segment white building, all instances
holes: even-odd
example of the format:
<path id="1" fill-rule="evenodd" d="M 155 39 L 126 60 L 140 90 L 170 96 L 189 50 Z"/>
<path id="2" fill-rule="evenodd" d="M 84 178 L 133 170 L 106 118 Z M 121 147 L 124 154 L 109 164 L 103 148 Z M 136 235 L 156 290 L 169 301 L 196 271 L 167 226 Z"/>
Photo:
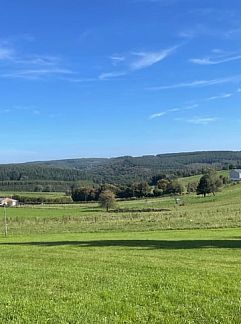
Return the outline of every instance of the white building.
<path id="1" fill-rule="evenodd" d="M 235 170 L 231 170 L 230 173 L 230 179 L 233 181 L 241 181 L 241 169 L 233 169 Z"/>
<path id="2" fill-rule="evenodd" d="M 18 200 L 13 199 L 9 198 L 0 198 L 0 207 L 14 207 L 18 206 Z"/>

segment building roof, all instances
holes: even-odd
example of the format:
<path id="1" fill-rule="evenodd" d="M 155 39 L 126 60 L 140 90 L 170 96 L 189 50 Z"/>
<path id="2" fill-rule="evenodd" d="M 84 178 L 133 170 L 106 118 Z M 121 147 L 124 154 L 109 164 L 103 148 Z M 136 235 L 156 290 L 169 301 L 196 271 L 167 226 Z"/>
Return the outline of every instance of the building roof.
<path id="1" fill-rule="evenodd" d="M 4 201 L 12 201 L 13 202 L 18 200 L 6 197 L 1 197 L 0 199 L 0 203 Z"/>

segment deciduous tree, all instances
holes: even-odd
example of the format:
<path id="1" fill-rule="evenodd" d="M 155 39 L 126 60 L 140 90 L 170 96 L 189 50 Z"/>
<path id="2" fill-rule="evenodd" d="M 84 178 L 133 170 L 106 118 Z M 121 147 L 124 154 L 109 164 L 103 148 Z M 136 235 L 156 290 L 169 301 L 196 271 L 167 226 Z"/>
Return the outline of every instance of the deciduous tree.
<path id="1" fill-rule="evenodd" d="M 208 171 L 208 172 L 201 177 L 197 187 L 197 191 L 196 191 L 198 195 L 202 194 L 205 198 L 207 194 L 211 193 L 214 195 L 222 185 L 223 184 L 221 180 L 220 182 L 220 178 L 217 177 L 217 173 L 215 171 L 211 170 Z"/>
<path id="2" fill-rule="evenodd" d="M 115 195 L 112 191 L 108 190 L 103 190 L 105 191 L 102 191 L 99 197 L 99 202 L 101 207 L 106 208 L 107 213 L 108 212 L 110 208 L 114 207 L 114 206 L 116 202 Z"/>

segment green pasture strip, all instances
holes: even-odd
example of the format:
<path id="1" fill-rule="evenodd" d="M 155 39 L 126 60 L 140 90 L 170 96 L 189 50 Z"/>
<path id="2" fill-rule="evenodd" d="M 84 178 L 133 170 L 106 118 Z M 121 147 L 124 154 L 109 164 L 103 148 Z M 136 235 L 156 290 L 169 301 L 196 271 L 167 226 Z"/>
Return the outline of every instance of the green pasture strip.
<path id="1" fill-rule="evenodd" d="M 224 230 L 199 230 L 152 232 L 50 234 L 22 236 L 0 239 L 0 274 L 1 278 L 0 301 L 0 323 L 7 323 L 200 323 L 241 323 L 241 229 L 226 229 Z"/>
<path id="2" fill-rule="evenodd" d="M 175 199 L 170 197 L 132 201 L 122 201 L 118 202 L 118 207 L 123 208 L 128 208 L 128 212 L 107 212 L 99 207 L 97 203 L 88 203 L 64 205 L 46 205 L 25 206 L 14 208 L 8 208 L 7 212 L 9 235 L 37 233 L 55 233 L 78 232 L 119 231 L 152 231 L 174 229 L 211 228 L 220 228 L 241 227 L 241 186 L 237 185 L 226 188 L 215 196 L 204 197 L 193 195 L 186 195 L 180 198 L 184 201 L 184 206 L 180 206 L 175 203 Z M 4 232 L 4 217 L 3 209 L 0 209 L 0 232 Z M 135 211 L 136 207 L 140 210 L 148 207 L 168 210 L 145 212 Z"/>
<path id="3" fill-rule="evenodd" d="M 0 197 L 8 197 L 12 196 L 17 195 L 21 197 L 21 196 L 28 197 L 34 197 L 51 198 L 58 198 L 64 196 L 66 196 L 64 192 L 22 192 L 16 191 L 18 192 L 10 191 L 0 191 Z"/>
<path id="4" fill-rule="evenodd" d="M 188 183 L 197 182 L 199 181 L 202 175 L 202 174 L 200 175 L 191 176 L 187 177 L 179 178 L 179 181 L 183 183 L 183 185 L 187 185 Z M 220 177 L 220 175 L 226 176 L 229 176 L 230 171 L 226 170 L 221 170 L 223 171 L 217 171 L 217 173 Z"/>

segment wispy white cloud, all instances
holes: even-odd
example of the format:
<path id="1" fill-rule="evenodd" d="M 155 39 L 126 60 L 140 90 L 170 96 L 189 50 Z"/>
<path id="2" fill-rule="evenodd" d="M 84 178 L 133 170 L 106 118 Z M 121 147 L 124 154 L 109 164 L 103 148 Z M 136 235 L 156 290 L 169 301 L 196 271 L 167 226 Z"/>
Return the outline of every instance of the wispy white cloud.
<path id="1" fill-rule="evenodd" d="M 179 37 L 186 39 L 190 39 L 195 37 L 196 35 L 196 33 L 192 30 L 183 30 L 185 31 L 180 31 L 178 34 Z"/>
<path id="2" fill-rule="evenodd" d="M 125 61 L 126 57 L 122 55 L 112 55 L 111 57 L 110 55 L 110 59 L 115 63 L 117 62 L 121 62 Z"/>
<path id="3" fill-rule="evenodd" d="M 40 115 L 40 110 L 33 106 L 26 106 L 17 105 L 7 108 L 0 109 L 0 114 L 27 114 Z"/>
<path id="4" fill-rule="evenodd" d="M 227 93 L 223 94 L 215 96 L 210 97 L 205 100 L 209 101 L 215 100 L 219 99 L 222 99 L 229 98 L 235 94 L 233 93 Z"/>
<path id="5" fill-rule="evenodd" d="M 218 37 L 222 34 L 220 30 L 215 30 L 210 28 L 203 24 L 198 24 L 194 26 L 191 27 L 193 28 L 184 29 L 180 31 L 179 30 L 178 36 L 187 39 L 191 39 L 196 38 L 201 36 L 214 37 Z"/>
<path id="6" fill-rule="evenodd" d="M 164 116 L 170 113 L 178 112 L 188 110 L 194 109 L 198 107 L 200 105 L 196 104 L 192 104 L 194 105 L 191 105 L 179 108 L 172 108 L 165 111 L 160 112 L 156 113 L 153 114 L 149 116 L 149 119 L 152 119 Z"/>
<path id="7" fill-rule="evenodd" d="M 191 110 L 196 108 L 199 107 L 199 104 L 194 104 L 192 105 L 187 106 L 183 108 L 181 109 L 183 110 Z"/>
<path id="8" fill-rule="evenodd" d="M 36 54 L 31 54 L 19 53 L 14 47 L 9 45 L 11 43 L 6 41 L 0 41 L 0 60 L 2 68 L 2 73 L 0 74 L 0 78 L 19 78 L 33 80 L 40 80 L 44 78 L 44 77 L 55 76 L 59 78 L 60 76 L 71 75 L 76 74 L 72 70 L 64 67 L 64 63 L 61 58 L 57 56 Z"/>
<path id="9" fill-rule="evenodd" d="M 177 46 L 171 48 L 153 52 L 136 52 L 132 54 L 137 57 L 139 57 L 137 59 L 133 61 L 130 65 L 130 69 L 133 70 L 139 70 L 144 68 L 149 67 L 163 60 L 169 56 L 176 50 Z"/>
<path id="10" fill-rule="evenodd" d="M 216 85 L 218 84 L 231 83 L 239 81 L 241 81 L 241 75 L 237 75 L 233 76 L 207 80 L 196 80 L 189 82 L 183 82 L 170 85 L 157 86 L 146 88 L 149 90 L 157 91 L 160 90 L 164 90 L 182 88 L 187 88 L 204 87 Z"/>
<path id="11" fill-rule="evenodd" d="M 214 100 L 227 99 L 232 97 L 236 95 L 241 92 L 241 90 L 239 87 L 238 89 L 232 92 L 220 94 L 221 95 L 216 95 L 209 97 L 205 99 L 202 100 L 206 101 L 210 101 Z"/>
<path id="12" fill-rule="evenodd" d="M 232 61 L 239 60 L 241 59 L 241 55 L 228 56 L 228 58 L 225 54 L 225 56 L 219 57 L 206 57 L 202 58 L 190 59 L 189 61 L 195 64 L 204 65 L 212 65 L 219 64 Z"/>
<path id="13" fill-rule="evenodd" d="M 12 64 L 19 65 L 41 65 L 43 66 L 56 65 L 62 62 L 61 61 L 60 57 L 48 55 L 32 54 L 19 54 L 17 50 L 11 44 L 11 47 L 7 41 L 3 42 L 0 42 L 0 59 L 1 61 L 8 60 L 6 61 L 11 61 Z"/>
<path id="14" fill-rule="evenodd" d="M 74 83 L 88 83 L 92 82 L 99 81 L 99 78 L 88 78 L 82 77 L 82 78 L 76 75 L 77 76 L 74 76 L 74 72 L 73 71 L 73 76 L 62 76 L 58 78 L 61 80 L 66 81 Z"/>
<path id="15" fill-rule="evenodd" d="M 28 56 L 21 58 L 15 57 L 17 58 L 13 58 L 14 63 L 19 64 L 26 65 L 30 65 L 49 66 L 54 66 L 60 64 L 62 60 L 58 57 L 57 56 L 41 55 L 31 55 L 33 56 Z"/>
<path id="16" fill-rule="evenodd" d="M 165 115 L 169 112 L 168 111 L 164 111 L 164 112 L 155 113 L 149 116 L 150 119 L 152 119 L 164 116 Z"/>
<path id="17" fill-rule="evenodd" d="M 119 71 L 121 72 L 108 72 L 100 74 L 98 78 L 103 81 L 103 80 L 107 80 L 118 77 L 123 76 L 127 74 L 127 72 L 123 71 Z"/>
<path id="18" fill-rule="evenodd" d="M 240 38 L 241 34 L 241 27 L 231 29 L 223 28 L 216 28 L 207 24 L 202 23 L 198 23 L 190 28 L 187 28 L 179 31 L 178 36 L 191 39 L 191 38 L 202 37 L 204 36 L 209 38 L 225 40 L 230 39 Z M 227 20 L 233 23 L 234 20 L 238 20 L 239 24 L 239 18 L 236 10 L 230 11 L 214 8 L 206 8 L 204 9 L 197 9 L 196 13 L 201 13 L 206 16 L 209 15 L 212 20 L 217 21 L 220 25 L 220 23 L 225 22 L 222 26 L 226 26 Z M 192 9 L 189 13 L 195 13 Z"/>
<path id="19" fill-rule="evenodd" d="M 135 71 L 147 68 L 162 61 L 172 54 L 179 47 L 184 44 L 180 44 L 175 46 L 168 48 L 156 51 L 140 51 L 125 53 L 125 55 L 119 54 L 114 54 L 109 57 L 111 60 L 112 65 L 117 66 L 118 64 L 119 69 L 123 69 L 123 71 L 115 71 L 111 72 L 103 73 L 99 75 L 99 80 L 104 80 L 117 77 L 128 74 Z M 121 68 L 120 67 L 121 64 Z"/>
<path id="20" fill-rule="evenodd" d="M 14 71 L 0 75 L 0 77 L 5 78 L 16 78 L 31 79 L 31 80 L 35 79 L 39 79 L 42 77 L 46 76 L 63 75 L 70 75 L 75 74 L 74 72 L 68 69 L 58 68 L 51 68 L 47 69 L 36 69 L 18 70 Z"/>
<path id="21" fill-rule="evenodd" d="M 192 124 L 199 125 L 205 125 L 218 121 L 218 118 L 216 117 L 194 117 L 194 118 L 183 120 L 185 121 Z"/>
<path id="22" fill-rule="evenodd" d="M 116 66 L 120 64 L 124 71 L 105 72 L 99 75 L 99 80 L 105 80 L 114 78 L 122 76 L 130 73 L 135 71 L 150 67 L 156 64 L 165 59 L 173 53 L 176 49 L 183 44 L 175 46 L 170 48 L 157 51 L 148 51 L 132 52 L 125 55 L 115 54 L 110 57 L 113 65 Z"/>

